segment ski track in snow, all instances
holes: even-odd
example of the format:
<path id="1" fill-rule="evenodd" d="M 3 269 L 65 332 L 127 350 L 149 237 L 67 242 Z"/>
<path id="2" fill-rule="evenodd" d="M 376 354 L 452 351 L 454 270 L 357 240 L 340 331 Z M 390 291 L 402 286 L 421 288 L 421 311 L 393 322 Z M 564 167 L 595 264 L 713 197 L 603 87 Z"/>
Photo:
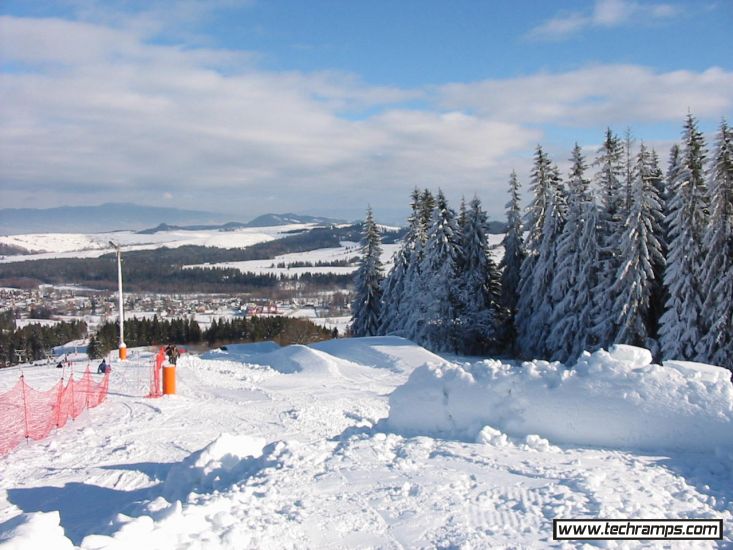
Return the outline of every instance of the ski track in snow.
<path id="1" fill-rule="evenodd" d="M 286 375 L 264 364 L 243 363 L 232 355 L 208 360 L 185 355 L 178 364 L 178 395 L 151 400 L 144 397 L 152 354 L 139 351 L 124 365 L 114 361 L 108 400 L 43 441 L 23 445 L 0 461 L 0 540 L 20 548 L 63 548 L 61 532 L 33 527 L 43 519 L 53 524 L 54 518 L 36 514 L 57 512 L 66 537 L 82 548 L 502 548 L 580 547 L 584 545 L 551 540 L 553 518 L 724 518 L 728 532 L 719 547 L 733 546 L 731 535 L 733 473 L 720 458 L 701 453 L 651 454 L 600 448 L 557 447 L 540 440 L 508 440 L 473 443 L 422 436 L 409 437 L 383 430 L 389 411 L 388 395 L 407 380 L 410 370 L 436 357 L 415 346 L 373 346 L 335 356 L 339 344 L 325 343 L 318 352 L 284 349 L 273 353 L 302 362 L 303 371 Z M 229 454 L 216 458 L 213 443 L 221 434 L 264 439 L 262 454 L 236 458 Z M 685 542 L 596 541 L 595 546 L 614 547 L 713 548 L 716 542 Z M 25 370 L 29 383 L 51 385 L 51 366 Z M 366 360 L 386 353 L 383 369 Z M 329 366 L 318 371 L 310 361 L 318 357 Z M 12 531 L 25 522 L 30 526 L 25 532 Z"/>

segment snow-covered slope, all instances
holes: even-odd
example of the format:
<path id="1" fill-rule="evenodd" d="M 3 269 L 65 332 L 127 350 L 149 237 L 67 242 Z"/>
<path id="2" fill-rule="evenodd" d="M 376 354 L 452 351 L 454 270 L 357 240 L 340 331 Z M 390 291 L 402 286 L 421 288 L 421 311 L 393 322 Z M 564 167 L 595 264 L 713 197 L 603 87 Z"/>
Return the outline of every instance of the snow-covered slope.
<path id="1" fill-rule="evenodd" d="M 202 355 L 184 354 L 178 365 L 178 395 L 146 400 L 152 352 L 133 349 L 125 365 L 114 360 L 109 400 L 42 442 L 24 445 L 0 460 L 0 542 L 15 548 L 119 548 L 538 548 L 551 546 L 553 518 L 722 518 L 728 527 L 733 519 L 733 451 L 724 444 L 707 446 L 705 453 L 693 450 L 703 438 L 725 438 L 730 428 L 730 391 L 710 368 L 698 370 L 694 365 L 648 366 L 643 352 L 631 348 L 584 359 L 587 365 L 568 375 L 557 365 L 535 362 L 512 367 L 489 361 L 454 365 L 407 341 L 390 337 L 331 341 L 315 345 L 282 348 L 272 343 L 229 347 Z M 566 443 L 535 431 L 567 413 L 582 423 L 591 399 L 596 399 L 595 422 L 613 427 L 617 416 L 653 411 L 665 391 L 681 403 L 676 419 L 717 410 L 716 429 L 708 428 L 687 446 L 686 431 L 677 447 L 641 452 L 631 444 L 590 446 Z M 412 423 L 419 415 L 436 425 L 444 415 L 456 430 L 409 430 L 395 419 L 410 407 Z M 60 374 L 53 366 L 25 367 L 26 381 L 40 389 L 50 387 Z M 485 411 L 497 407 L 488 427 L 477 421 L 474 440 L 458 437 L 471 409 Z M 9 388 L 17 379 L 18 369 L 0 370 L 0 388 Z M 711 548 L 713 543 L 685 541 L 684 548 Z M 521 423 L 508 422 L 515 410 L 524 415 Z M 722 544 L 733 544 L 729 529 Z M 689 376 L 680 376 L 680 369 L 693 369 Z M 641 399 L 632 398 L 632 381 Z M 661 546 L 657 541 L 632 546 Z M 435 399 L 417 399 L 430 393 Z"/>
<path id="2" fill-rule="evenodd" d="M 271 259 L 241 261 L 237 262 L 228 262 L 191 265 L 185 267 L 209 267 L 238 269 L 243 272 L 250 272 L 258 274 L 287 275 L 291 276 L 307 273 L 326 273 L 347 274 L 352 273 L 357 269 L 356 265 L 346 266 L 327 265 L 315 267 L 291 267 L 287 265 L 297 262 L 307 262 L 311 264 L 324 263 L 333 263 L 339 261 L 348 261 L 361 255 L 359 243 L 343 241 L 340 247 L 316 249 L 312 251 L 284 254 Z M 382 248 L 382 254 L 381 259 L 385 267 L 385 272 L 391 268 L 394 253 L 399 249 L 399 244 L 384 244 Z M 284 263 L 286 267 L 278 267 Z"/>
<path id="3" fill-rule="evenodd" d="M 205 230 L 178 230 L 147 234 L 130 231 L 117 231 L 109 233 L 85 234 L 60 233 L 1 236 L 0 243 L 22 248 L 30 252 L 30 255 L 10 256 L 0 258 L 0 262 L 4 262 L 54 258 L 72 258 L 95 257 L 112 252 L 111 241 L 123 246 L 128 250 L 141 250 L 165 247 L 173 248 L 188 245 L 194 245 L 227 248 L 240 248 L 276 239 L 295 231 L 309 229 L 314 224 L 297 224 L 271 227 L 243 228 L 231 231 Z"/>

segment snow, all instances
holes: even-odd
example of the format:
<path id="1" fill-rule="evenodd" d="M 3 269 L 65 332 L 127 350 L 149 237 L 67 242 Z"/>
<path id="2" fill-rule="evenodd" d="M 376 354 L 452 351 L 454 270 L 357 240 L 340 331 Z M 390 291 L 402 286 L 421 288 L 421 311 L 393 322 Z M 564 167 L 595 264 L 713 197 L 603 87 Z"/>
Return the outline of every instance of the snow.
<path id="1" fill-rule="evenodd" d="M 257 274 L 265 274 L 293 276 L 308 273 L 318 273 L 351 274 L 357 269 L 357 265 L 349 266 L 288 267 L 286 265 L 298 262 L 308 262 L 312 264 L 323 263 L 332 263 L 338 261 L 350 260 L 361 255 L 359 242 L 342 241 L 339 247 L 329 248 L 323 248 L 311 251 L 283 254 L 270 259 L 188 265 L 187 268 L 200 267 L 228 268 L 237 269 L 243 272 L 249 272 Z M 385 271 L 391 267 L 393 255 L 400 245 L 396 244 L 382 245 L 381 259 L 385 267 Z M 283 262 L 287 267 L 276 267 Z"/>
<path id="2" fill-rule="evenodd" d="M 733 450 L 733 385 L 729 383 L 730 371 L 712 366 L 696 367 L 673 361 L 674 367 L 653 365 L 650 351 L 620 344 L 607 352 L 584 353 L 572 370 L 561 364 L 536 361 L 517 366 L 493 360 L 461 365 L 451 364 L 421 367 L 415 370 L 408 381 L 390 396 L 389 426 L 398 432 L 475 440 L 485 425 L 514 436 L 540 435 L 555 443 L 653 451 L 668 449 L 699 451 Z"/>
<path id="3" fill-rule="evenodd" d="M 23 248 L 32 253 L 28 255 L 10 256 L 0 257 L 0 263 L 55 258 L 75 258 L 96 257 L 113 252 L 109 242 L 113 241 L 123 246 L 125 250 L 149 250 L 164 247 L 173 248 L 189 245 L 229 248 L 241 248 L 283 237 L 293 232 L 312 228 L 316 224 L 291 224 L 282 226 L 249 228 L 243 228 L 231 231 L 207 230 L 180 230 L 166 231 L 150 234 L 142 234 L 131 231 L 117 231 L 108 233 L 88 234 L 55 233 L 49 234 L 31 234 L 7 236 L 0 236 L 0 243 Z"/>
<path id="4" fill-rule="evenodd" d="M 0 548 L 166 549 L 175 548 L 537 548 L 551 546 L 553 518 L 721 518 L 729 525 L 733 518 L 731 386 L 722 369 L 686 364 L 652 365 L 645 351 L 626 347 L 583 357 L 574 369 L 539 361 L 517 366 L 490 359 L 442 358 L 398 337 L 331 340 L 308 346 L 281 347 L 272 342 L 228 346 L 199 355 L 184 353 L 177 367 L 177 395 L 147 400 L 151 351 L 131 348 L 125 364 L 113 357 L 109 399 L 43 441 L 24 444 L 0 460 Z M 25 380 L 38 390 L 51 387 L 62 371 L 51 366 L 24 367 Z M 590 421 L 617 437 L 604 443 L 587 440 Z M 18 369 L 1 369 L 0 387 L 9 388 L 17 381 Z M 628 421 L 628 433 L 647 436 L 647 440 L 622 438 L 616 428 Z M 662 431 L 650 440 L 651 428 L 641 432 L 636 416 Z M 685 548 L 711 548 L 715 543 L 686 541 Z M 674 422 L 680 427 L 674 440 L 666 431 Z M 653 540 L 632 547 L 665 547 Z M 629 547 L 627 543 L 602 542 L 605 547 Z M 721 545 L 733 545 L 729 529 Z M 568 420 L 576 422 L 577 433 L 569 431 Z"/>

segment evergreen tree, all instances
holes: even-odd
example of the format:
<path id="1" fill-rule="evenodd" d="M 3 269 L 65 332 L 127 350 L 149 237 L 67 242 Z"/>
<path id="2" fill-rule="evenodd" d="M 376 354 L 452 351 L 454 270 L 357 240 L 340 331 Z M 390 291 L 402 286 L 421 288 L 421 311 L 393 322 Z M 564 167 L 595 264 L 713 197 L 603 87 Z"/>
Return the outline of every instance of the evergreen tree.
<path id="1" fill-rule="evenodd" d="M 504 249 L 504 255 L 500 263 L 501 275 L 501 303 L 507 314 L 507 333 L 506 337 L 511 346 L 515 345 L 516 332 L 515 325 L 515 320 L 517 305 L 521 266 L 525 256 L 519 191 L 520 187 L 516 172 L 512 172 L 509 182 L 510 201 L 506 204 L 507 222 L 507 230 L 502 241 L 502 245 Z"/>
<path id="2" fill-rule="evenodd" d="M 413 315 L 421 317 L 419 321 L 414 321 L 410 324 L 416 327 L 415 340 L 433 350 L 448 351 L 457 351 L 459 334 L 456 329 L 457 312 L 459 307 L 459 290 L 456 278 L 456 268 L 458 259 L 461 255 L 458 239 L 458 228 L 455 212 L 448 206 L 445 196 L 439 191 L 420 267 L 420 281 L 418 300 L 418 307 L 414 309 Z"/>
<path id="3" fill-rule="evenodd" d="M 500 338 L 499 330 L 502 317 L 499 303 L 501 292 L 499 272 L 490 254 L 487 236 L 487 218 L 478 199 L 474 198 L 470 204 L 470 208 L 465 212 L 461 246 L 462 268 L 457 275 L 459 279 L 459 307 L 457 327 L 459 331 L 459 350 L 465 353 L 476 354 L 498 349 Z"/>
<path id="4" fill-rule="evenodd" d="M 663 264 L 664 260 L 659 239 L 662 218 L 661 207 L 653 179 L 656 175 L 651 154 L 642 143 L 633 174 L 632 201 L 621 242 L 620 257 L 621 264 L 614 285 L 613 293 L 617 301 L 613 309 L 620 313 L 615 322 L 618 330 L 613 342 L 649 347 L 647 340 L 650 334 L 651 321 L 650 316 L 651 299 L 655 283 L 655 265 Z"/>
<path id="5" fill-rule="evenodd" d="M 599 255 L 597 283 L 593 293 L 594 300 L 593 309 L 593 328 L 595 340 L 600 347 L 607 347 L 612 343 L 617 332 L 616 320 L 620 317 L 620 312 L 615 309 L 619 304 L 614 288 L 614 281 L 620 267 L 620 256 L 619 247 L 624 229 L 625 194 L 623 184 L 623 147 L 620 140 L 609 128 L 606 132 L 604 141 L 599 150 L 594 164 L 598 167 L 596 182 L 600 191 L 602 208 L 600 212 L 599 235 Z"/>
<path id="6" fill-rule="evenodd" d="M 664 279 L 668 295 L 666 310 L 661 320 L 661 345 L 664 358 L 693 360 L 697 357 L 696 348 L 703 335 L 704 326 L 702 311 L 704 297 L 703 292 L 702 269 L 705 259 L 703 240 L 707 224 L 707 192 L 705 182 L 704 166 L 706 153 L 704 139 L 692 115 L 688 115 L 684 128 L 679 167 L 676 177 L 668 182 L 670 193 L 669 216 L 667 221 L 670 235 L 668 263 Z"/>
<path id="7" fill-rule="evenodd" d="M 404 289 L 396 323 L 398 330 L 392 332 L 418 342 L 424 329 L 427 312 L 423 310 L 425 302 L 422 298 L 424 292 L 429 291 L 430 281 L 422 276 L 422 265 L 429 224 L 432 217 L 435 204 L 435 199 L 427 189 L 419 196 L 418 215 L 415 231 L 414 245 L 410 251 L 404 278 Z"/>
<path id="8" fill-rule="evenodd" d="M 627 127 L 624 137 L 624 142 L 623 146 L 624 150 L 624 209 L 622 217 L 625 219 L 628 217 L 633 201 L 635 173 L 635 162 L 633 153 L 633 149 L 635 141 L 632 134 L 631 129 Z"/>
<path id="9" fill-rule="evenodd" d="M 666 223 L 668 196 L 665 184 L 665 179 L 659 164 L 659 159 L 656 151 L 652 150 L 649 171 L 650 181 L 655 190 L 657 199 L 660 205 L 658 225 L 654 229 L 661 252 L 661 257 L 653 261 L 652 266 L 653 273 L 652 292 L 650 302 L 648 330 L 653 344 L 652 349 L 655 356 L 660 356 L 659 337 L 660 319 L 664 312 L 664 307 L 667 298 L 664 283 L 664 274 L 668 252 L 668 232 Z"/>
<path id="10" fill-rule="evenodd" d="M 549 331 L 551 308 L 549 292 L 554 268 L 554 243 L 561 229 L 563 214 L 561 205 L 564 201 L 558 171 L 539 145 L 536 151 L 530 186 L 534 196 L 526 212 L 526 221 L 527 235 L 525 248 L 526 252 L 520 272 L 519 298 L 517 305 L 516 325 L 518 336 L 517 340 L 521 354 L 530 357 L 538 357 L 544 354 L 546 341 Z"/>
<path id="11" fill-rule="evenodd" d="M 597 221 L 596 210 L 590 190 L 590 182 L 585 177 L 586 166 L 580 146 L 576 144 L 573 150 L 571 160 L 571 169 L 568 181 L 568 208 L 566 221 L 557 243 L 557 269 L 552 281 L 551 294 L 556 306 L 553 310 L 548 348 L 553 359 L 564 361 L 576 358 L 584 349 L 589 349 L 592 340 L 589 329 L 591 325 L 592 295 L 595 284 L 595 273 L 598 254 L 596 227 Z"/>
<path id="12" fill-rule="evenodd" d="M 95 336 L 92 335 L 89 340 L 87 347 L 87 354 L 90 359 L 97 359 L 103 356 L 100 344 L 99 343 Z"/>
<path id="13" fill-rule="evenodd" d="M 428 189 L 424 189 L 420 197 L 419 211 L 420 213 L 420 224 L 426 233 L 431 223 L 434 210 L 436 206 L 436 201 L 432 194 Z"/>
<path id="14" fill-rule="evenodd" d="M 382 292 L 381 285 L 383 277 L 383 271 L 381 259 L 381 243 L 378 229 L 374 221 L 371 208 L 369 207 L 364 225 L 364 235 L 362 245 L 362 257 L 360 265 L 356 272 L 355 279 L 355 296 L 352 306 L 352 314 L 351 331 L 354 336 L 372 336 L 378 334 L 380 317 Z"/>
<path id="15" fill-rule="evenodd" d="M 416 187 L 412 194 L 411 214 L 408 220 L 408 229 L 401 246 L 395 253 L 393 260 L 393 266 L 384 280 L 382 287 L 382 304 L 379 333 L 383 335 L 397 333 L 402 329 L 400 323 L 401 317 L 400 312 L 406 293 L 405 282 L 412 254 L 420 234 L 419 226 L 420 222 L 419 210 L 420 204 L 420 194 Z"/>
<path id="16" fill-rule="evenodd" d="M 709 187 L 711 218 L 704 238 L 707 257 L 702 277 L 703 293 L 707 295 L 703 308 L 706 332 L 698 347 L 698 360 L 733 368 L 733 132 L 723 119 L 716 141 L 716 146 L 709 173 Z"/>

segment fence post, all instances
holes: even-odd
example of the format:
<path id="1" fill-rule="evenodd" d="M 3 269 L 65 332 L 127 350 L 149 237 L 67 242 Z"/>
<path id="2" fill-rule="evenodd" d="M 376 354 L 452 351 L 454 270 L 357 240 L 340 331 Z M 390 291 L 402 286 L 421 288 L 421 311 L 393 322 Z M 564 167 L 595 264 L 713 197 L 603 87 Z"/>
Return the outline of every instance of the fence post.
<path id="1" fill-rule="evenodd" d="M 60 422 L 61 409 L 64 391 L 64 377 L 62 373 L 58 395 L 56 409 L 56 427 L 59 428 Z"/>
<path id="2" fill-rule="evenodd" d="M 71 410 L 71 415 L 72 421 L 75 421 L 76 415 L 75 406 L 74 377 L 73 368 L 72 370 L 69 385 L 71 389 L 71 394 L 72 398 L 71 399 L 72 403 Z"/>
<path id="3" fill-rule="evenodd" d="M 29 426 L 28 417 L 27 402 L 25 393 L 25 385 L 24 376 L 22 373 L 20 377 L 21 381 L 22 394 L 24 409 L 24 415 L 25 433 L 25 437 L 27 441 L 29 437 Z"/>

